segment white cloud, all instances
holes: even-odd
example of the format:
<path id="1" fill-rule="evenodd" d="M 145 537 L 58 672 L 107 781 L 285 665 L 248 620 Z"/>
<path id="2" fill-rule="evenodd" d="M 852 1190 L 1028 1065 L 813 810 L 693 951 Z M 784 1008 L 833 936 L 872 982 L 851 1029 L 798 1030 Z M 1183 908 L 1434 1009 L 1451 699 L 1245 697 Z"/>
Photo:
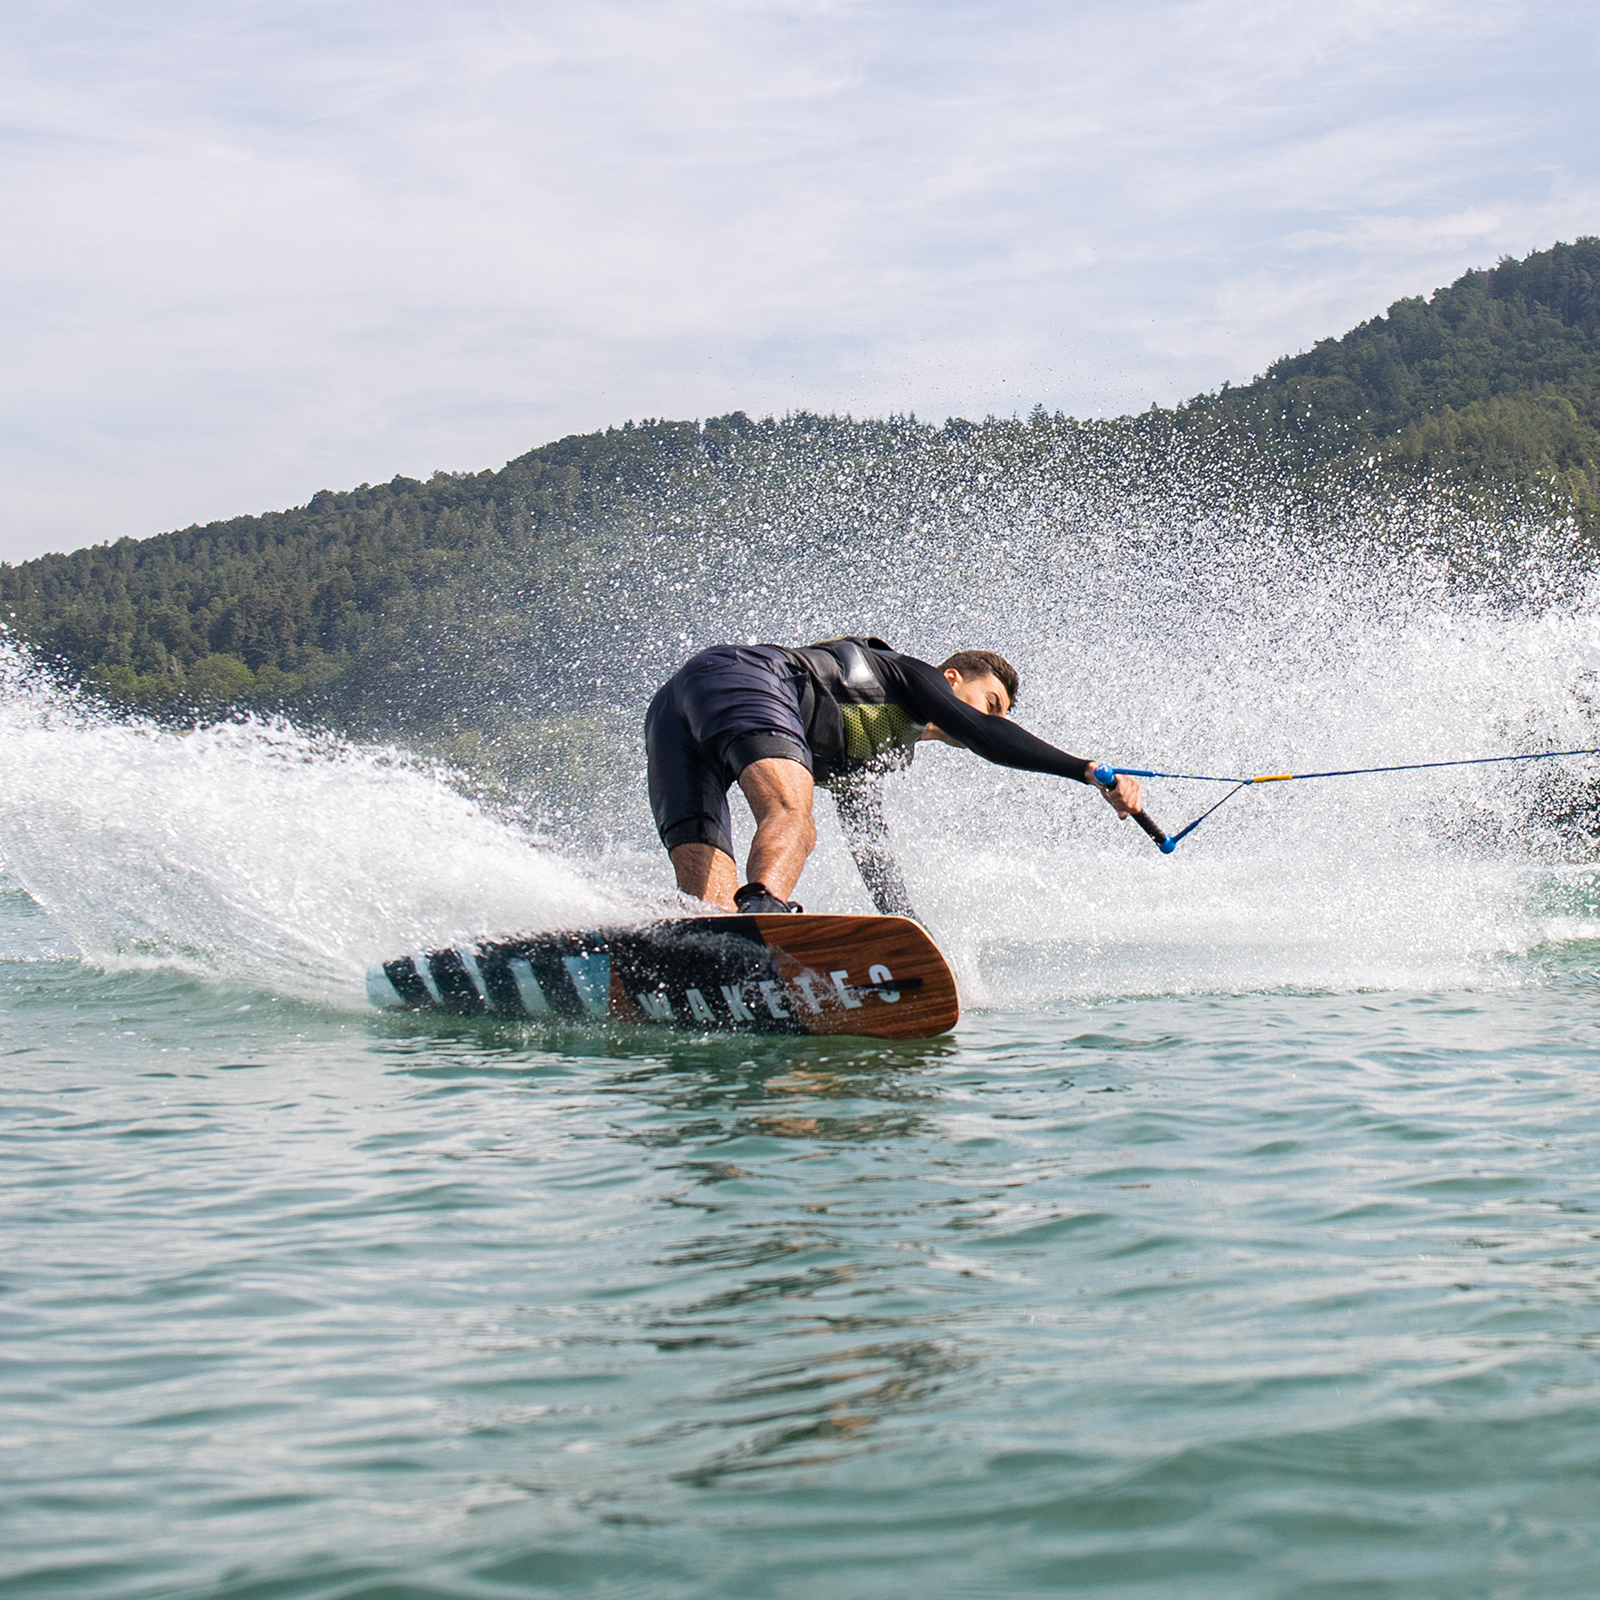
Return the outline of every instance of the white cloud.
<path id="1" fill-rule="evenodd" d="M 19 4 L 0 26 L 0 196 L 9 224 L 0 244 L 1 418 L 9 466 L 0 558 L 304 500 L 317 487 L 496 462 L 560 433 L 635 417 L 800 407 L 974 415 L 1042 403 L 1078 412 L 1127 410 L 1251 376 L 1269 360 L 1497 257 L 1600 228 L 1600 174 L 1588 111 L 1600 24 L 1551 5 L 1419 0 L 1312 7 L 1261 0 L 1109 4 L 598 0 L 581 8 L 511 2 L 151 3 Z"/>

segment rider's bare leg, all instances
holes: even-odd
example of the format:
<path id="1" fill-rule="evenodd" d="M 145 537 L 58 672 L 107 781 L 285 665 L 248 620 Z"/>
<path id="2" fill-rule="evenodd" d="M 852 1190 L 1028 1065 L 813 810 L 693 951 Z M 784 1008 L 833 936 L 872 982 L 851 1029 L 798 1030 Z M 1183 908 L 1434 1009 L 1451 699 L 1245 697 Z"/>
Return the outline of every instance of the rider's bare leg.
<path id="1" fill-rule="evenodd" d="M 733 895 L 738 884 L 736 864 L 732 857 L 712 846 L 701 843 L 685 843 L 674 847 L 669 853 L 679 889 L 730 912 L 735 910 Z"/>
<path id="2" fill-rule="evenodd" d="M 786 901 L 802 873 L 817 836 L 812 814 L 814 783 L 811 772 L 800 762 L 782 758 L 765 758 L 752 763 L 740 773 L 738 781 L 751 807 L 757 825 L 747 864 L 747 882 L 760 882 L 777 898 Z"/>

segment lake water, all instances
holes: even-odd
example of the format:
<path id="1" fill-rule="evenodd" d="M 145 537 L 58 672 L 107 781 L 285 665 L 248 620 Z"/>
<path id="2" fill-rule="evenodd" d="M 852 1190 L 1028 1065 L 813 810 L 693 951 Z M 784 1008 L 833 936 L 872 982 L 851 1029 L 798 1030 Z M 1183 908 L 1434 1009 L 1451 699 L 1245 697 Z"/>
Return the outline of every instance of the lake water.
<path id="1" fill-rule="evenodd" d="M 468 801 L 440 774 L 288 729 L 240 725 L 176 734 L 109 717 L 23 672 L 0 703 L 0 1050 L 4 1057 L 0 1587 L 6 1594 L 139 1600 L 749 1596 L 1520 1597 L 1594 1596 L 1600 1578 L 1600 891 L 1569 790 L 1498 768 L 1242 795 L 1168 859 L 1086 796 L 937 751 L 897 788 L 892 817 L 914 895 L 958 966 L 968 1010 L 953 1036 L 916 1045 L 571 1032 L 378 1015 L 362 1003 L 364 964 L 456 933 L 640 915 L 665 905 L 662 861 L 640 842 L 566 846 Z M 1386 670 L 1319 680 L 1329 714 L 1299 749 L 1330 766 L 1376 750 L 1440 759 L 1586 731 L 1559 693 L 1600 658 L 1593 627 L 1537 624 Z M 814 909 L 863 908 L 827 820 L 802 892 Z M 1297 724 L 1262 694 L 1230 702 L 1239 744 Z M 1151 810 L 1174 825 L 1199 808 L 1192 788 L 1151 785 Z"/>
<path id="2" fill-rule="evenodd" d="M 15 891 L 5 902 L 0 1031 L 5 1063 L 5 1488 L 0 1538 L 7 1593 L 89 1596 L 947 1595 L 1587 1597 L 1600 1566 L 1600 987 L 1586 940 L 1540 945 L 1476 987 L 1418 991 L 1118 996 L 976 1011 L 952 1037 L 923 1044 L 682 1039 L 394 1019 L 151 966 L 109 970 L 64 954 L 54 927 Z M 1023 947 L 988 958 L 1025 969 Z"/>

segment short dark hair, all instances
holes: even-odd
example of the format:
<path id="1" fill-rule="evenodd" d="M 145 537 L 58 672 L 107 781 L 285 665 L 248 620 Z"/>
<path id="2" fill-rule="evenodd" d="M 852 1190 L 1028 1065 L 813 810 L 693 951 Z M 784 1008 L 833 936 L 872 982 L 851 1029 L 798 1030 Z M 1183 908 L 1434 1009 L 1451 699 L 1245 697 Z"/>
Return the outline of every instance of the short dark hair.
<path id="1" fill-rule="evenodd" d="M 964 679 L 991 675 L 998 679 L 1005 689 L 1013 708 L 1018 698 L 1019 679 L 1016 669 L 999 654 L 986 650 L 962 650 L 953 654 L 941 664 L 940 671 L 954 670 Z"/>

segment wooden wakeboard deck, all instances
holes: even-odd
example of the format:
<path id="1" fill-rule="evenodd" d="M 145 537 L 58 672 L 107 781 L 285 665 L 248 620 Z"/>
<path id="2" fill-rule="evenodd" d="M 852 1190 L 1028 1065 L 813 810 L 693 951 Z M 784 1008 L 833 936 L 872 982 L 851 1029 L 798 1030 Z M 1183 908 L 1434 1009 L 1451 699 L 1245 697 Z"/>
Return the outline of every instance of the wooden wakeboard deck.
<path id="1" fill-rule="evenodd" d="M 899 917 L 790 914 L 671 919 L 638 927 L 545 933 L 507 940 L 487 940 L 396 958 L 368 972 L 368 995 L 378 1008 L 581 1021 L 611 1020 L 700 1031 L 924 1038 L 950 1031 L 960 1016 L 955 980 L 943 955 L 919 924 Z"/>

